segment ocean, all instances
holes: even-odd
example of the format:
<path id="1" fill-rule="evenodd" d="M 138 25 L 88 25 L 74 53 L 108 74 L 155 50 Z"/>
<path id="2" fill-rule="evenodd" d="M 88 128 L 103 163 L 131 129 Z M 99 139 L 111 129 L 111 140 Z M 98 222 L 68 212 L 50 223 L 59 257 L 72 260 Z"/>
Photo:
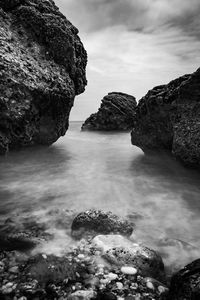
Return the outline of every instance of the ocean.
<path id="1" fill-rule="evenodd" d="M 16 228 L 24 224 L 28 227 L 33 222 L 44 225 L 45 231 L 53 235 L 53 239 L 41 246 L 37 251 L 59 254 L 75 243 L 70 236 L 70 228 L 73 217 L 78 213 L 92 208 L 106 210 L 127 218 L 136 224 L 136 228 L 131 238 L 132 239 L 158 251 L 161 255 L 167 268 L 173 271 L 199 257 L 200 237 L 200 177 L 198 171 L 186 169 L 169 155 L 159 153 L 153 156 L 147 156 L 138 148 L 131 145 L 130 133 L 112 132 L 95 132 L 81 131 L 81 122 L 71 122 L 67 134 L 51 147 L 30 148 L 23 150 L 8 153 L 6 157 L 0 156 L 0 209 L 1 223 L 10 218 L 16 222 Z"/>

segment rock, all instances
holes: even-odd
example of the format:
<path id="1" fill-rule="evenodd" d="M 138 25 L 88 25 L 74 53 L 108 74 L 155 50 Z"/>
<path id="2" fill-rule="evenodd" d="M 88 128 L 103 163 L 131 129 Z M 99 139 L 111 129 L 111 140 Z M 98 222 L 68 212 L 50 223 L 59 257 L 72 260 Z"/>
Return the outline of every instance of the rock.
<path id="1" fill-rule="evenodd" d="M 124 267 L 124 266 L 131 267 L 138 270 L 139 273 L 143 276 L 147 276 L 152 277 L 162 282 L 165 281 L 165 276 L 164 265 L 161 257 L 153 250 L 141 245 L 134 243 L 126 238 L 119 235 L 99 235 L 94 238 L 92 242 L 94 247 L 98 248 L 102 251 L 104 259 L 112 265 Z"/>
<path id="2" fill-rule="evenodd" d="M 4 154 L 10 149 L 40 144 L 45 145 L 49 145 L 53 143 L 61 136 L 63 136 L 68 128 L 68 120 L 71 108 L 73 104 L 75 96 L 83 92 L 86 84 L 85 70 L 87 61 L 87 55 L 78 36 L 78 31 L 59 11 L 53 1 L 39 0 L 0 0 L 0 7 L 0 96 L 0 153 Z"/>
<path id="3" fill-rule="evenodd" d="M 93 114 L 86 120 L 82 126 L 82 130 L 130 130 L 133 128 L 136 105 L 137 105 L 135 98 L 133 96 L 123 93 L 113 92 L 110 93 L 102 99 L 101 105 L 97 113 Z"/>
<path id="4" fill-rule="evenodd" d="M 71 294 L 67 299 L 70 300 L 87 300 L 94 299 L 96 295 L 96 293 L 92 290 L 81 290 L 77 291 Z"/>
<path id="5" fill-rule="evenodd" d="M 125 266 L 123 267 L 121 267 L 121 271 L 123 274 L 130 275 L 136 275 L 137 273 L 137 269 L 133 267 Z"/>
<path id="6" fill-rule="evenodd" d="M 104 234 L 115 233 L 119 233 L 122 235 L 129 236 L 132 234 L 133 230 L 133 224 L 124 219 L 121 218 L 115 215 L 110 212 L 105 212 L 98 210 L 88 210 L 88 211 L 78 214 L 73 221 L 71 228 L 72 230 L 72 235 L 75 236 L 80 236 L 86 231 L 100 233 Z"/>
<path id="7" fill-rule="evenodd" d="M 175 157 L 181 161 L 186 165 L 194 167 L 199 167 L 200 163 L 200 106 L 199 102 L 200 90 L 200 68 L 196 72 L 190 75 L 186 75 L 170 82 L 169 84 L 156 87 L 148 92 L 139 102 L 136 111 L 135 123 L 132 133 L 132 144 L 138 146 L 145 152 L 163 150 L 171 151 Z"/>
<path id="8" fill-rule="evenodd" d="M 169 292 L 168 298 L 166 299 L 170 300 L 172 299 L 175 300 L 196 300 L 200 299 L 200 259 L 194 261 L 179 271 L 172 277 Z"/>
<path id="9" fill-rule="evenodd" d="M 29 234 L 23 233 L 23 232 L 21 233 L 15 233 L 17 234 L 11 233 L 9 234 L 5 236 L 6 235 L 1 235 L 0 238 L 0 250 L 8 251 L 19 250 L 28 250 L 33 248 L 37 245 L 38 245 L 40 241 L 37 238 L 33 237 Z"/>

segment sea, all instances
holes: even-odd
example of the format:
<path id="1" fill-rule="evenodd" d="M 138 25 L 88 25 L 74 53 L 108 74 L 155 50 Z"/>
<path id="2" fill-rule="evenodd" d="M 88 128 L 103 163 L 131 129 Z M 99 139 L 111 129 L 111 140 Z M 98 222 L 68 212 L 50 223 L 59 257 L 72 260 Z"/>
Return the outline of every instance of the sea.
<path id="1" fill-rule="evenodd" d="M 200 257 L 200 176 L 197 171 L 185 168 L 170 155 L 158 153 L 153 155 L 146 155 L 138 148 L 131 144 L 130 132 L 101 132 L 81 131 L 81 122 L 70 122 L 69 130 L 65 136 L 49 147 L 36 147 L 9 153 L 4 157 L 0 156 L 0 219 L 1 223 L 11 219 L 16 223 L 16 229 L 23 224 L 29 225 L 33 223 L 44 225 L 45 231 L 54 237 L 49 241 L 44 243 L 36 250 L 49 254 L 62 255 L 60 254 L 76 243 L 71 237 L 70 232 L 71 223 L 75 215 L 82 211 L 90 209 L 99 209 L 112 212 L 120 216 L 125 217 L 135 224 L 135 229 L 131 237 L 132 240 L 142 244 L 159 252 L 163 258 L 166 268 L 173 271 Z"/>

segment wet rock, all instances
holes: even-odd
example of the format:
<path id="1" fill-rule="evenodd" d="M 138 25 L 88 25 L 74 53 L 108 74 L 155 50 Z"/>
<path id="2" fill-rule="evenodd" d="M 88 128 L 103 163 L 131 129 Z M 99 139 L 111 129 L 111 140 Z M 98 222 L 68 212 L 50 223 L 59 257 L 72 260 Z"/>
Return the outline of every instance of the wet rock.
<path id="1" fill-rule="evenodd" d="M 33 237 L 29 234 L 23 233 L 17 233 L 16 234 L 12 233 L 5 236 L 6 235 L 1 235 L 0 238 L 0 250 L 8 251 L 19 250 L 28 250 L 33 248 L 37 245 L 39 244 L 40 240 L 34 237 Z"/>
<path id="2" fill-rule="evenodd" d="M 122 93 L 114 92 L 110 93 L 102 99 L 101 105 L 97 113 L 93 114 L 86 120 L 82 126 L 82 130 L 130 130 L 133 128 L 135 112 L 136 107 L 137 103 L 134 97 L 130 95 Z"/>
<path id="3" fill-rule="evenodd" d="M 165 281 L 165 276 L 164 265 L 161 257 L 153 250 L 141 245 L 132 242 L 124 237 L 117 235 L 109 235 L 105 236 L 101 235 L 94 237 L 93 242 L 94 246 L 98 248 L 103 252 L 103 256 L 108 262 L 117 266 L 126 267 L 131 267 L 130 271 L 134 269 L 134 274 L 136 269 L 143 276 L 147 276 L 152 277 L 161 281 Z"/>
<path id="4" fill-rule="evenodd" d="M 95 299 L 96 295 L 96 293 L 92 290 L 79 290 L 81 291 L 77 291 L 72 294 L 68 297 L 68 300 L 88 300 Z"/>
<path id="5" fill-rule="evenodd" d="M 196 300 L 200 299 L 200 259 L 199 259 L 186 266 L 174 275 L 171 280 L 171 286 L 170 284 L 169 294 L 167 299 L 169 300 L 173 299 L 174 300 Z"/>
<path id="6" fill-rule="evenodd" d="M 59 11 L 53 1 L 37 0 L 6 0 L 0 2 L 0 77 L 0 153 L 3 154 L 11 149 L 39 144 L 45 145 L 49 145 L 53 143 L 61 136 L 63 136 L 68 128 L 68 120 L 75 96 L 83 92 L 86 84 L 85 70 L 87 61 L 87 54 L 78 36 L 78 31 Z"/>
<path id="7" fill-rule="evenodd" d="M 78 214 L 73 221 L 71 228 L 72 230 L 72 235 L 75 236 L 80 236 L 86 231 L 100 233 L 104 234 L 115 233 L 119 233 L 122 235 L 129 236 L 132 234 L 133 230 L 133 224 L 124 219 L 121 218 L 115 215 L 110 212 L 105 212 L 98 210 L 88 210 L 88 211 Z"/>
<path id="8" fill-rule="evenodd" d="M 141 148 L 144 152 L 166 150 L 172 152 L 174 156 L 186 165 L 194 167 L 200 167 L 200 107 L 199 103 L 200 89 L 200 68 L 197 71 L 190 75 L 186 75 L 170 82 L 169 84 L 156 87 L 151 90 L 140 100 L 136 110 L 135 124 L 132 133 L 132 144 Z"/>

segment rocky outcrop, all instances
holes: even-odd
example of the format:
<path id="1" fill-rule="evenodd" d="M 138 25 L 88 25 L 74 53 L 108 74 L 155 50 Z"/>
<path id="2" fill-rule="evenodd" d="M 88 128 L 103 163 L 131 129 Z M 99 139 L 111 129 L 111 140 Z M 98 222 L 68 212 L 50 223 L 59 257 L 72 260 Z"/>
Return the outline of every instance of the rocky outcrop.
<path id="1" fill-rule="evenodd" d="M 126 236 L 130 236 L 132 234 L 134 225 L 126 220 L 121 218 L 116 215 L 115 215 L 110 212 L 105 212 L 98 210 L 92 210 L 92 209 L 85 212 L 83 212 L 77 215 L 73 221 L 71 227 L 73 236 L 82 236 L 84 232 L 91 232 L 106 234 L 113 233 L 111 234 L 118 233 L 119 233 Z"/>
<path id="2" fill-rule="evenodd" d="M 173 276 L 171 282 L 170 291 L 167 299 L 169 300 L 173 299 L 174 300 L 196 300 L 200 299 L 200 259 L 198 259 L 193 262 L 182 269 Z"/>
<path id="3" fill-rule="evenodd" d="M 102 99 L 101 105 L 97 113 L 93 114 L 86 120 L 82 126 L 82 130 L 130 130 L 133 128 L 135 111 L 137 103 L 134 97 L 127 94 L 121 93 L 113 92 L 110 93 Z"/>
<path id="4" fill-rule="evenodd" d="M 86 84 L 85 70 L 87 61 L 87 54 L 78 36 L 78 31 L 59 11 L 52 0 L 0 0 L 0 153 L 5 153 L 10 149 L 38 144 L 44 144 L 49 145 L 56 141 L 59 137 L 65 134 L 68 127 L 68 120 L 70 111 L 74 101 L 74 96 L 83 92 Z"/>
<path id="5" fill-rule="evenodd" d="M 176 158 L 180 160 L 185 164 L 194 167 L 200 167 L 200 68 L 194 74 L 182 76 L 166 85 L 156 87 L 148 92 L 147 95 L 140 100 L 137 108 L 134 128 L 132 132 L 132 144 L 138 146 L 145 152 L 159 150 L 164 150 L 171 151 Z"/>

